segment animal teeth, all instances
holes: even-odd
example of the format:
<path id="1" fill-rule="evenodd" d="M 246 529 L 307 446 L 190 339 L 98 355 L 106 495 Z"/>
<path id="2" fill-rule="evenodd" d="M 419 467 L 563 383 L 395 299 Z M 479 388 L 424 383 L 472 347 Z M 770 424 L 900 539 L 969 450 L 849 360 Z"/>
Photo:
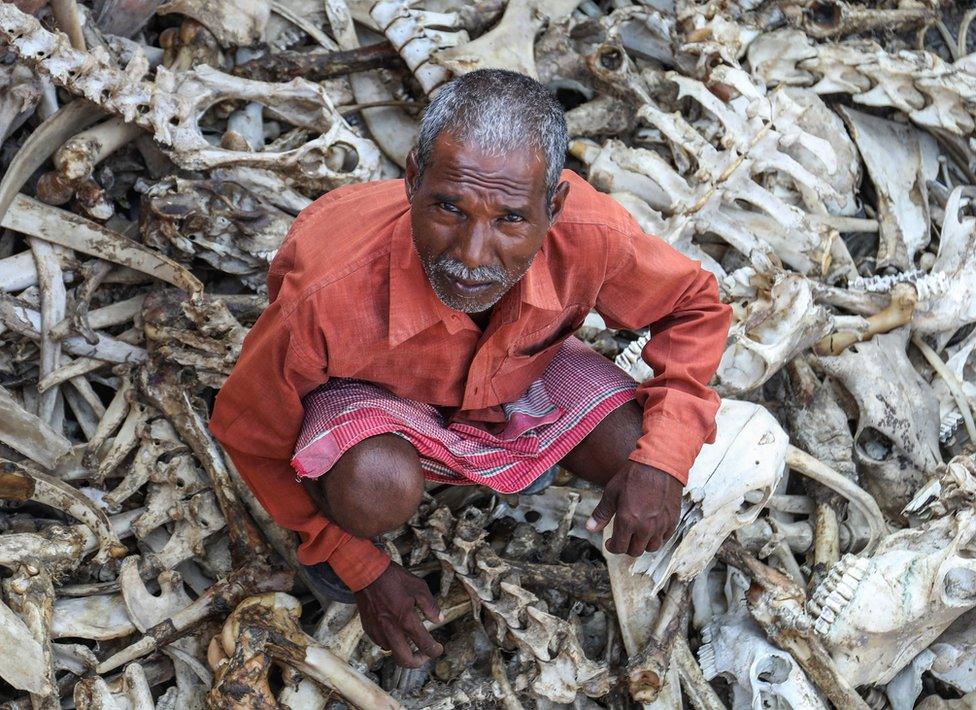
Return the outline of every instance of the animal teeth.
<path id="1" fill-rule="evenodd" d="M 889 275 L 877 275 L 865 278 L 861 277 L 855 278 L 851 284 L 851 288 L 861 290 L 865 290 L 871 292 L 885 292 L 890 291 L 893 286 L 898 283 L 909 282 L 914 282 L 925 275 L 925 271 L 917 270 Z"/>
<path id="2" fill-rule="evenodd" d="M 718 674 L 718 670 L 716 664 L 716 652 L 712 640 L 712 629 L 706 626 L 702 633 L 703 643 L 698 650 L 698 656 L 699 664 L 702 670 L 703 676 L 706 680 L 713 680 Z"/>
<path id="3" fill-rule="evenodd" d="M 959 427 L 963 419 L 962 413 L 958 409 L 947 412 L 940 423 L 939 434 L 939 441 L 943 443 L 947 442 Z"/>
<path id="4" fill-rule="evenodd" d="M 825 607 L 821 613 L 821 616 L 828 615 L 833 618 L 837 612 L 841 611 L 847 600 L 840 595 L 833 592 L 827 599 L 825 603 Z"/>
<path id="5" fill-rule="evenodd" d="M 841 594 L 847 601 L 851 600 L 854 594 L 855 590 L 849 585 L 843 582 L 839 582 L 835 590 L 837 592 Z"/>
<path id="6" fill-rule="evenodd" d="M 830 622 L 825 619 L 821 618 L 816 621 L 814 628 L 815 631 L 818 635 L 825 636 L 828 634 L 830 627 L 831 622 Z"/>
<path id="7" fill-rule="evenodd" d="M 915 286 L 919 302 L 925 302 L 943 294 L 949 289 L 950 284 L 948 275 L 943 272 L 934 272 L 928 273 L 917 269 L 912 271 L 883 276 L 859 277 L 853 280 L 851 288 L 870 292 L 881 293 L 890 291 L 893 286 L 899 283 L 910 283 Z"/>

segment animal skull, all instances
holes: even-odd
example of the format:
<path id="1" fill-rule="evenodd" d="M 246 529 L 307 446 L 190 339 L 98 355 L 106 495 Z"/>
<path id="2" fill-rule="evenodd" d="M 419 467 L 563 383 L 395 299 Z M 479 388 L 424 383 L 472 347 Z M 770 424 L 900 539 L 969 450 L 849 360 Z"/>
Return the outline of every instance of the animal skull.
<path id="1" fill-rule="evenodd" d="M 855 685 L 887 683 L 958 617 L 976 604 L 976 564 L 973 553 L 976 536 L 976 518 L 970 509 L 926 523 L 920 528 L 897 531 L 884 539 L 870 559 L 848 554 L 834 567 L 812 596 L 809 607 L 817 617 L 815 629 L 823 639 L 840 671 Z"/>
<path id="2" fill-rule="evenodd" d="M 739 395 L 759 387 L 788 362 L 829 333 L 832 327 L 832 319 L 826 307 L 815 304 L 810 282 L 800 274 L 781 273 L 776 275 L 767 293 L 759 292 L 756 299 L 749 304 L 744 315 L 732 327 L 730 344 L 724 353 L 717 372 L 718 384 L 724 394 Z"/>
<path id="3" fill-rule="evenodd" d="M 910 327 L 904 326 L 888 333 L 874 336 L 871 340 L 857 343 L 839 355 L 821 357 L 820 361 L 827 372 L 844 384 L 858 403 L 859 413 L 855 436 L 854 456 L 864 488 L 875 497 L 886 515 L 897 518 L 917 488 L 922 485 L 941 460 L 938 443 L 938 402 L 932 390 L 912 366 L 905 351 Z"/>

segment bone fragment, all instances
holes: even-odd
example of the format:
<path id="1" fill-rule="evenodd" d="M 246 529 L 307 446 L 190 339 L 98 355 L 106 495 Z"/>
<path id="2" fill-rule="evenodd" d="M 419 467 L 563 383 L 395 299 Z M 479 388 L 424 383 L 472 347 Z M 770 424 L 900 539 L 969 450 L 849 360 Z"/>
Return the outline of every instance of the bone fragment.
<path id="1" fill-rule="evenodd" d="M 815 345 L 814 351 L 821 355 L 838 355 L 851 345 L 868 339 L 872 336 L 881 333 L 885 333 L 911 322 L 918 298 L 916 290 L 908 284 L 898 284 L 892 289 L 890 304 L 883 310 L 872 316 L 868 317 L 868 328 L 862 332 L 856 333 L 849 331 L 837 333 L 826 336 Z"/>
<path id="2" fill-rule="evenodd" d="M 0 418 L 0 441 L 26 456 L 48 470 L 53 469 L 59 460 L 71 450 L 71 443 L 62 435 L 52 429 L 41 419 L 27 411 L 16 401 L 8 390 L 0 386 L 0 411 L 4 414 Z"/>
<path id="3" fill-rule="evenodd" d="M 49 242 L 135 269 L 172 284 L 192 294 L 202 293 L 203 286 L 192 274 L 166 257 L 103 227 L 75 215 L 44 204 L 24 196 L 16 196 L 2 220 L 2 225 Z M 66 224 L 72 228 L 66 231 Z"/>

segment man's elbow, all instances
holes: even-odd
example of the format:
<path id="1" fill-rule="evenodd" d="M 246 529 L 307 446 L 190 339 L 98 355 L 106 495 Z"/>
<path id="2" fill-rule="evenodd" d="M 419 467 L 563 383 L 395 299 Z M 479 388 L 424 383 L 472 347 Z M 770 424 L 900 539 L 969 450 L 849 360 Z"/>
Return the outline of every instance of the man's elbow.
<path id="1" fill-rule="evenodd" d="M 732 324 L 733 312 L 732 307 L 721 300 L 720 290 L 716 276 L 708 270 L 701 268 L 697 276 L 694 302 L 696 308 L 703 309 L 715 314 L 716 321 L 724 323 L 726 333 Z"/>

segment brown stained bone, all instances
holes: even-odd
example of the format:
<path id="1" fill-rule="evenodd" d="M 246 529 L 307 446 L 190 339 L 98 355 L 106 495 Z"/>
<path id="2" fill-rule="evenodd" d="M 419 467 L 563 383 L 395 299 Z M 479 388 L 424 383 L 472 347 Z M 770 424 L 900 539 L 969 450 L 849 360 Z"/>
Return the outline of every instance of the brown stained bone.
<path id="1" fill-rule="evenodd" d="M 20 194 L 14 198 L 9 210 L 2 220 L 4 226 L 47 241 L 150 274 L 155 278 L 168 282 L 194 294 L 202 292 L 203 287 L 199 280 L 184 268 L 167 258 L 111 230 L 71 213 L 49 206 Z"/>
<path id="2" fill-rule="evenodd" d="M 558 589 L 579 600 L 597 603 L 607 603 L 611 598 L 609 577 L 603 565 L 580 562 L 569 564 L 545 564 L 502 558 L 517 573 L 522 585 L 528 588 L 537 590 Z"/>
<path id="3" fill-rule="evenodd" d="M 520 586 L 517 573 L 495 554 L 484 540 L 483 512 L 469 506 L 456 520 L 447 508 L 425 503 L 410 524 L 415 534 L 441 563 L 444 570 L 458 580 L 469 594 L 476 613 L 483 613 L 490 619 L 495 643 L 511 642 L 534 659 L 537 675 L 532 683 L 534 693 L 558 702 L 569 702 L 580 692 L 597 698 L 609 690 L 608 668 L 586 657 L 569 623 L 540 609 L 538 598 Z"/>
<path id="4" fill-rule="evenodd" d="M 0 470 L 3 474 L 5 484 L 20 492 L 30 491 L 28 495 L 20 500 L 32 500 L 46 505 L 72 516 L 90 528 L 99 538 L 99 552 L 95 560 L 103 562 L 124 556 L 128 551 L 111 528 L 107 516 L 86 497 L 72 486 L 48 475 L 21 465 L 0 459 Z"/>
<path id="5" fill-rule="evenodd" d="M 672 647 L 686 622 L 686 614 L 690 600 L 690 583 L 682 582 L 675 577 L 671 582 L 666 592 L 653 627 L 650 640 L 642 650 L 628 661 L 626 673 L 630 695 L 636 702 L 649 703 L 654 701 L 664 687 L 672 654 Z"/>
<path id="6" fill-rule="evenodd" d="M 253 563 L 236 568 L 226 579 L 220 580 L 188 606 L 148 629 L 145 636 L 137 642 L 102 661 L 96 670 L 98 674 L 103 674 L 133 660 L 143 657 L 192 632 L 195 628 L 208 619 L 226 615 L 243 599 L 251 595 L 271 591 L 288 591 L 292 585 L 292 574 L 287 572 L 276 572 L 261 563 Z"/>
<path id="7" fill-rule="evenodd" d="M 402 60 L 396 50 L 387 42 L 379 42 L 354 49 L 338 51 L 319 49 L 307 51 L 283 51 L 237 65 L 233 70 L 233 74 L 246 78 L 272 82 L 283 82 L 299 77 L 312 81 L 317 81 L 342 76 L 351 73 L 380 68 L 390 68 L 402 65 Z"/>
<path id="8" fill-rule="evenodd" d="M 882 29 L 891 31 L 909 29 L 934 22 L 938 18 L 937 6 L 919 5 L 914 7 L 884 8 L 874 8 L 848 3 L 841 0 L 807 0 L 803 2 L 784 4 L 783 9 L 784 14 L 790 23 L 800 26 L 809 36 L 819 39 L 830 39 Z"/>
<path id="9" fill-rule="evenodd" d="M 890 303 L 886 308 L 867 318 L 869 326 L 865 331 L 858 333 L 849 331 L 831 334 L 825 337 L 814 346 L 814 351 L 820 355 L 838 355 L 854 343 L 869 339 L 873 335 L 889 332 L 910 322 L 918 299 L 917 293 L 913 285 L 901 283 L 892 287 Z"/>
<path id="10" fill-rule="evenodd" d="M 267 675 L 269 663 L 273 660 L 300 671 L 306 676 L 337 692 L 357 707 L 393 710 L 404 707 L 362 674 L 355 670 L 303 632 L 297 623 L 302 605 L 293 597 L 280 593 L 254 596 L 240 603 L 223 627 L 221 641 L 228 662 L 221 665 L 209 698 L 211 706 L 235 708 L 264 707 L 271 696 Z"/>

